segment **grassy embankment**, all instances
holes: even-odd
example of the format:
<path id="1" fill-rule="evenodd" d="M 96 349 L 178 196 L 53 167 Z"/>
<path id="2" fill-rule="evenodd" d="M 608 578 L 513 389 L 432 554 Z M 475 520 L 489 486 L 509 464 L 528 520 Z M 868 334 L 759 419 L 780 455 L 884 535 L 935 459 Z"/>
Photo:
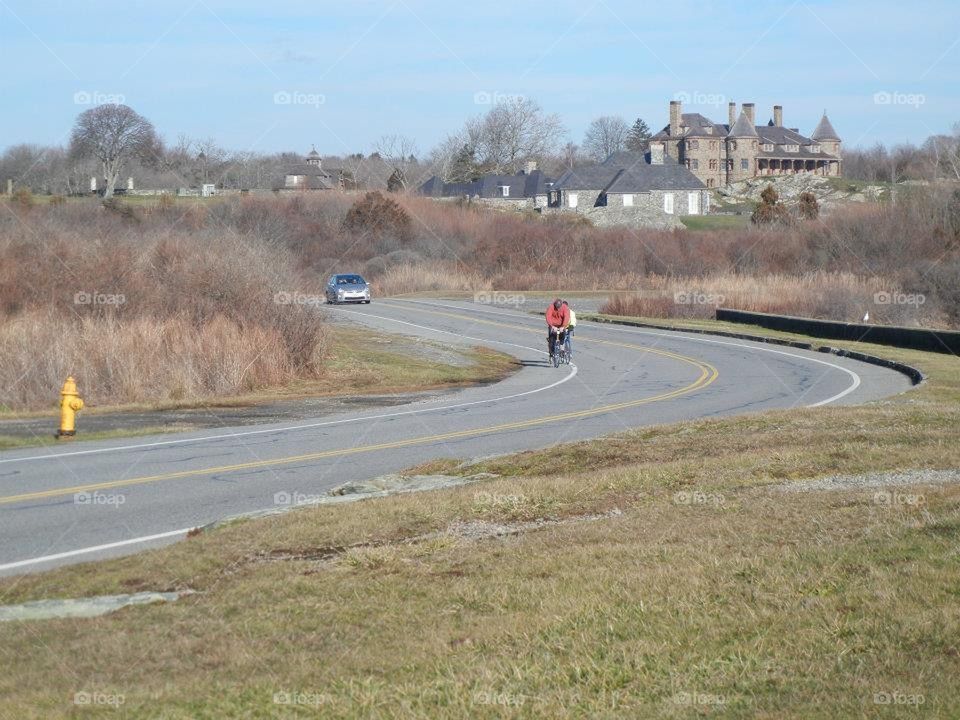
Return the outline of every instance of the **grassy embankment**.
<path id="1" fill-rule="evenodd" d="M 960 712 L 960 630 L 958 553 L 960 488 L 915 485 L 878 499 L 877 487 L 797 494 L 779 489 L 817 476 L 912 468 L 960 467 L 960 365 L 955 357 L 855 344 L 849 345 L 914 364 L 930 375 L 927 383 L 901 396 L 859 407 L 803 409 L 665 426 L 462 466 L 457 460 L 440 461 L 418 470 L 496 473 L 500 477 L 470 487 L 301 510 L 276 518 L 237 523 L 153 553 L 0 582 L 2 602 L 135 591 L 191 588 L 199 593 L 174 604 L 127 609 L 105 618 L 1 625 L 2 710 L 21 718 L 87 714 L 70 703 L 76 691 L 123 695 L 122 712 L 135 717 L 692 717 L 956 717 Z"/>

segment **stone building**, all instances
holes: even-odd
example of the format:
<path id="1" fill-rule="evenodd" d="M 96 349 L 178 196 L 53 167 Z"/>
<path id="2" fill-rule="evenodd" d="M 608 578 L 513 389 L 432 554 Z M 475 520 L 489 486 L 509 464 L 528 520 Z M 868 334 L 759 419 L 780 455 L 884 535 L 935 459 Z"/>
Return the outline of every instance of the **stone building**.
<path id="1" fill-rule="evenodd" d="M 340 168 L 323 168 L 321 157 L 315 148 L 304 158 L 304 162 L 287 167 L 285 171 L 283 185 L 274 189 L 281 190 L 314 190 L 345 189 L 349 180 L 348 175 Z"/>
<path id="2" fill-rule="evenodd" d="M 767 125 L 756 125 L 754 103 L 744 103 L 738 116 L 735 102 L 729 103 L 727 124 L 717 123 L 699 113 L 683 113 L 681 102 L 674 100 L 669 105 L 669 124 L 650 139 L 663 144 L 667 154 L 692 172 L 710 189 L 757 176 L 809 173 L 827 176 L 841 176 L 841 140 L 825 113 L 810 137 L 801 135 L 798 129 L 783 127 L 783 107 L 777 104 L 773 108 L 773 114 Z"/>
<path id="3" fill-rule="evenodd" d="M 709 209 L 709 192 L 704 184 L 695 174 L 666 153 L 663 142 L 651 141 L 648 153 L 617 152 L 602 163 L 593 163 L 575 167 L 560 177 L 550 195 L 550 209 L 562 212 L 575 212 L 586 216 L 597 225 L 623 225 L 665 227 L 679 227 L 679 216 L 705 214 Z"/>

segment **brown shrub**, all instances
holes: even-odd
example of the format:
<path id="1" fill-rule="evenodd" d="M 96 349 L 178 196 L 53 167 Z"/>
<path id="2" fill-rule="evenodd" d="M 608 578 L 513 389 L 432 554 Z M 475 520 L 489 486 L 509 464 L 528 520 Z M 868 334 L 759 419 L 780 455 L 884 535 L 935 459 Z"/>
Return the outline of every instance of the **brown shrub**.
<path id="1" fill-rule="evenodd" d="M 375 191 L 368 193 L 349 210 L 344 220 L 343 226 L 346 231 L 361 234 L 373 239 L 395 239 L 404 245 L 412 239 L 412 222 L 407 212 L 394 200 Z"/>

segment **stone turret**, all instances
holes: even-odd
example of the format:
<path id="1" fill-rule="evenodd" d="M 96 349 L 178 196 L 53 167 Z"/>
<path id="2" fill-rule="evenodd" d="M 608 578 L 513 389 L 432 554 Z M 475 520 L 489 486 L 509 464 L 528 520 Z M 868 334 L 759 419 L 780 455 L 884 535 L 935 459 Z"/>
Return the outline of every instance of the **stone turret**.
<path id="1" fill-rule="evenodd" d="M 747 114 L 747 103 L 744 107 L 739 117 L 730 130 L 726 141 L 728 166 L 727 179 L 728 183 L 739 181 L 753 176 L 755 172 L 755 160 L 759 144 L 759 138 L 754 125 Z"/>

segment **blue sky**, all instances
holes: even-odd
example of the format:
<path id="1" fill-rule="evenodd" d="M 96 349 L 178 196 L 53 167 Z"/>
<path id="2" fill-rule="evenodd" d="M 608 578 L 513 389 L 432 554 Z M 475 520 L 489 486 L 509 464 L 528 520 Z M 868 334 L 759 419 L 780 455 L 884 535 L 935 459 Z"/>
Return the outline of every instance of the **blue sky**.
<path id="1" fill-rule="evenodd" d="M 594 116 L 609 114 L 643 118 L 655 129 L 666 124 L 669 99 L 688 98 L 685 108 L 725 121 L 727 100 L 757 103 L 757 122 L 767 122 L 772 104 L 784 104 L 785 125 L 810 133 L 825 108 L 847 146 L 922 140 L 960 121 L 960 2 L 867 2 L 673 2 L 666 17 L 655 16 L 665 4 L 604 0 L 480 3 L 435 2 L 431 0 L 232 2 L 185 0 L 178 2 L 32 2 L 0 0 L 0 48 L 5 66 L 0 78 L 4 101 L 0 119 L 0 149 L 21 142 L 65 144 L 75 116 L 94 102 L 119 98 L 150 119 L 168 141 L 183 133 L 196 138 L 214 137 L 225 148 L 262 151 L 303 150 L 314 144 L 323 153 L 370 152 L 381 134 L 396 133 L 414 137 L 422 154 L 497 98 L 522 94 L 561 116 L 574 143 Z"/>

